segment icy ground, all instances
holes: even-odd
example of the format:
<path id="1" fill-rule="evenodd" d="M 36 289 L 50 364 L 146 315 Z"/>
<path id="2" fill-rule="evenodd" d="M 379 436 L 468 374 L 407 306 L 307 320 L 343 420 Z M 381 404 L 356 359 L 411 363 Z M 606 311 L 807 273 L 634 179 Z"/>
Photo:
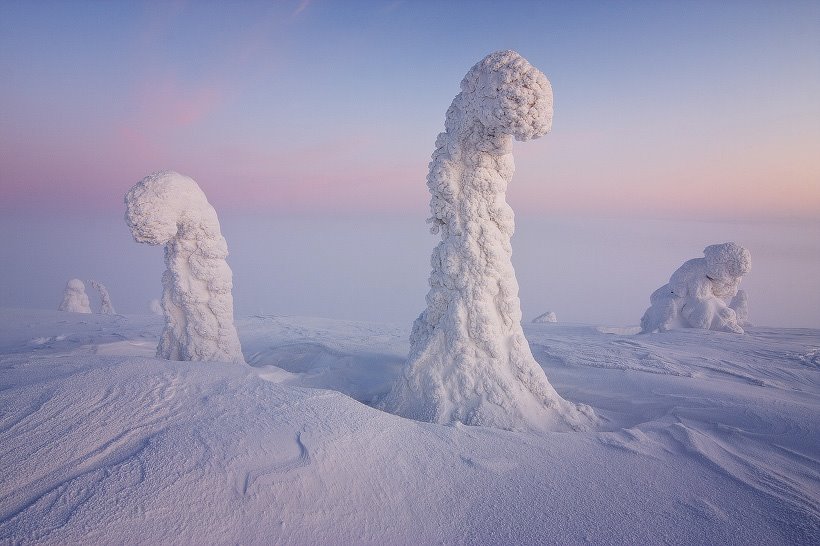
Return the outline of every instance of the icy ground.
<path id="1" fill-rule="evenodd" d="M 635 336 L 636 328 L 608 328 L 563 324 L 526 324 L 524 328 L 534 354 L 558 392 L 568 400 L 590 404 L 605 422 L 600 430 L 586 433 L 524 434 L 491 429 L 414 422 L 373 409 L 365 404 L 386 391 L 408 352 L 408 327 L 279 316 L 258 316 L 236 321 L 248 365 L 154 360 L 162 318 L 151 316 L 94 315 L 2 309 L 0 321 L 0 543 L 291 543 L 300 544 L 559 543 L 818 544 L 820 535 L 820 330 L 751 328 L 746 335 L 694 330 Z"/>

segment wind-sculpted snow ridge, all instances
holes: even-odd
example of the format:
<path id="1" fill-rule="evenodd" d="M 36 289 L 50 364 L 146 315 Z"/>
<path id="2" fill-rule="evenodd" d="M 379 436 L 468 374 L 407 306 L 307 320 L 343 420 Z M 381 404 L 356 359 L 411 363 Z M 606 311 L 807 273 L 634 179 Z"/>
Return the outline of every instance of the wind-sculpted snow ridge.
<path id="1" fill-rule="evenodd" d="M 88 280 L 89 284 L 95 289 L 97 290 L 100 298 L 100 314 L 115 314 L 113 306 L 111 302 L 110 295 L 105 285 L 95 280 Z"/>
<path id="2" fill-rule="evenodd" d="M 441 241 L 432 253 L 427 308 L 413 324 L 409 359 L 404 374 L 380 404 L 383 409 L 409 418 L 440 423 L 461 423 L 515 430 L 584 429 L 595 417 L 590 407 L 568 403 L 557 394 L 534 359 L 522 331 L 518 285 L 512 265 L 510 239 L 514 231 L 514 215 L 504 196 L 514 171 L 512 139 L 525 141 L 548 133 L 552 118 L 552 92 L 548 78 L 514 51 L 502 51 L 488 55 L 468 72 L 446 115 L 445 132 L 438 134 L 426 183 L 431 193 L 432 233 L 441 233 Z"/>
<path id="3" fill-rule="evenodd" d="M 244 362 L 233 318 L 232 272 L 226 261 L 227 245 L 221 233 L 216 212 L 194 180 L 171 171 L 161 171 L 148 176 L 133 187 L 125 196 L 126 221 L 136 241 L 153 245 L 165 245 L 165 260 L 167 268 L 162 277 L 163 286 L 162 307 L 166 323 L 157 350 L 157 357 L 171 360 Z"/>
<path id="4" fill-rule="evenodd" d="M 668 283 L 655 291 L 650 298 L 652 304 L 641 319 L 642 332 L 665 331 L 680 327 L 707 329 L 737 333 L 745 333 L 741 325 L 748 324 L 748 301 L 745 294 L 739 295 L 738 286 L 743 277 L 751 268 L 751 258 L 748 250 L 733 242 L 707 246 L 703 258 L 690 259 L 674 272 Z M 736 310 L 740 310 L 740 318 Z"/>
<path id="5" fill-rule="evenodd" d="M 85 291 L 85 284 L 79 279 L 74 278 L 69 280 L 66 285 L 62 301 L 58 307 L 59 311 L 82 313 L 90 314 L 91 312 L 89 299 Z"/>
<path id="6" fill-rule="evenodd" d="M 360 403 L 398 378 L 408 347 L 409 327 L 308 317 L 256 316 L 237 320 L 245 352 L 256 367 L 222 363 L 175 362 L 152 359 L 163 321 L 154 315 L 85 315 L 39 310 L 0 308 L 0 544 L 258 544 L 336 544 L 440 544 L 817 544 L 820 533 L 820 329 L 757 328 L 742 336 L 690 329 L 654 336 L 622 335 L 617 327 L 524 324 L 534 355 L 558 390 L 594 406 L 600 422 L 595 431 L 579 434 L 512 432 L 492 428 L 445 426 L 402 419 Z"/>

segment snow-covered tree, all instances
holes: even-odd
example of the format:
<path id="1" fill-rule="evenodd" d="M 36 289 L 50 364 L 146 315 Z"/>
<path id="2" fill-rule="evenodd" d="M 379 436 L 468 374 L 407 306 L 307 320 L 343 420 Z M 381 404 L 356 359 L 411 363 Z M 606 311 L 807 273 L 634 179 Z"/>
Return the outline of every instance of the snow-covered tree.
<path id="1" fill-rule="evenodd" d="M 136 242 L 165 246 L 166 269 L 162 278 L 163 287 L 162 306 L 166 322 L 157 351 L 157 357 L 173 360 L 245 362 L 233 320 L 232 272 L 226 261 L 227 245 L 221 233 L 216 212 L 194 180 L 172 171 L 162 171 L 150 175 L 135 185 L 125 196 L 126 221 Z"/>
<path id="2" fill-rule="evenodd" d="M 512 265 L 510 240 L 514 230 L 514 215 L 504 196 L 514 171 L 512 138 L 523 141 L 542 136 L 550 130 L 552 117 L 552 90 L 546 77 L 514 51 L 499 51 L 488 56 L 471 68 L 461 83 L 461 90 L 446 113 L 445 131 L 438 135 L 426 182 L 431 193 L 432 233 L 441 233 L 441 241 L 432 253 L 427 307 L 413 325 L 409 358 L 403 376 L 381 402 L 382 409 L 414 419 L 442 423 L 457 422 L 510 429 L 578 429 L 586 427 L 594 417 L 591 407 L 569 403 L 558 395 L 533 357 L 522 330 L 518 285 Z"/>
<path id="3" fill-rule="evenodd" d="M 531 321 L 534 323 L 558 323 L 556 314 L 552 311 L 548 311 L 536 317 Z"/>
<path id="4" fill-rule="evenodd" d="M 58 305 L 58 310 L 62 311 L 80 313 L 92 313 L 88 296 L 85 291 L 85 284 L 79 279 L 75 278 L 68 281 L 65 288 L 62 302 Z"/>
<path id="5" fill-rule="evenodd" d="M 704 257 L 689 260 L 674 272 L 668 283 L 655 291 L 650 297 L 651 305 L 641 320 L 642 332 L 665 331 L 675 328 L 686 327 L 745 333 L 735 311 L 730 305 L 738 292 L 738 286 L 743 276 L 751 270 L 751 257 L 748 250 L 733 242 L 706 246 Z"/>
<path id="6" fill-rule="evenodd" d="M 95 280 L 89 280 L 89 282 L 93 288 L 97 290 L 100 298 L 100 314 L 115 314 L 108 290 L 103 284 Z"/>

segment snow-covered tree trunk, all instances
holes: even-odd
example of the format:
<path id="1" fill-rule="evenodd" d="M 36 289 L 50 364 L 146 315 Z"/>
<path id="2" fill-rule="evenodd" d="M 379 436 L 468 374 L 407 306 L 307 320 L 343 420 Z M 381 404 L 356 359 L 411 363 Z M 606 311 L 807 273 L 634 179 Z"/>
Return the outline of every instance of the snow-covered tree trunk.
<path id="1" fill-rule="evenodd" d="M 155 245 L 164 244 L 166 269 L 162 278 L 163 287 L 162 308 L 166 322 L 157 351 L 157 357 L 171 360 L 244 362 L 240 344 L 233 321 L 232 272 L 226 261 L 227 244 L 221 233 L 216 213 L 194 180 L 171 171 L 162 171 L 146 177 L 129 191 L 125 199 L 127 209 L 126 220 L 136 241 Z"/>
<path id="2" fill-rule="evenodd" d="M 93 288 L 97 290 L 100 298 L 100 314 L 115 314 L 113 306 L 111 302 L 110 295 L 106 287 L 101 283 L 95 280 L 89 280 L 89 282 Z"/>
<path id="3" fill-rule="evenodd" d="M 511 237 L 514 231 L 514 215 L 504 196 L 514 171 L 511 140 L 536 138 L 549 132 L 552 115 L 552 92 L 547 78 L 514 51 L 494 52 L 472 68 L 461 83 L 461 90 L 448 110 L 444 132 L 438 136 L 427 180 L 431 194 L 432 232 L 441 234 L 441 241 L 432 253 L 427 308 L 414 323 L 411 338 L 411 348 L 405 373 L 382 402 L 383 409 L 411 418 L 441 423 L 457 422 L 510 429 L 550 429 L 585 428 L 594 417 L 591 408 L 568 403 L 558 395 L 533 357 L 522 330 L 518 286 L 511 260 Z"/>

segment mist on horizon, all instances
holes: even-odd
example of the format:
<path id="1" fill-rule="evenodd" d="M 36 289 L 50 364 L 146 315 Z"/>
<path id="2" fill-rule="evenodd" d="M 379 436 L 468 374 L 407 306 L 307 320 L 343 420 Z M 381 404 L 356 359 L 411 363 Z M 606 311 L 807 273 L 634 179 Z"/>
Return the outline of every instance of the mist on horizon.
<path id="1" fill-rule="evenodd" d="M 636 325 L 649 303 L 649 297 L 686 260 L 699 257 L 707 244 L 735 241 L 750 249 L 753 267 L 740 286 L 749 293 L 752 324 L 759 326 L 820 328 L 820 293 L 815 286 L 820 273 L 820 222 L 718 222 L 589 218 L 549 218 L 518 214 L 512 250 L 525 323 L 547 310 L 556 312 L 559 321 L 619 326 Z M 228 262 L 233 271 L 235 313 L 238 317 L 260 314 L 297 315 L 396 323 L 408 327 L 425 306 L 430 255 L 439 238 L 430 234 L 423 217 L 329 217 L 322 215 L 223 215 L 219 218 L 229 251 Z M 0 289 L 0 306 L 56 309 L 68 278 L 96 279 L 107 285 L 114 307 L 122 314 L 150 314 L 150 301 L 160 297 L 163 266 L 163 248 L 134 243 L 121 216 L 67 214 L 36 221 L 9 214 L 0 219 L 0 229 L 7 235 L 0 243 L 0 261 L 4 264 Z M 90 291 L 93 311 L 98 311 L 97 295 Z"/>

